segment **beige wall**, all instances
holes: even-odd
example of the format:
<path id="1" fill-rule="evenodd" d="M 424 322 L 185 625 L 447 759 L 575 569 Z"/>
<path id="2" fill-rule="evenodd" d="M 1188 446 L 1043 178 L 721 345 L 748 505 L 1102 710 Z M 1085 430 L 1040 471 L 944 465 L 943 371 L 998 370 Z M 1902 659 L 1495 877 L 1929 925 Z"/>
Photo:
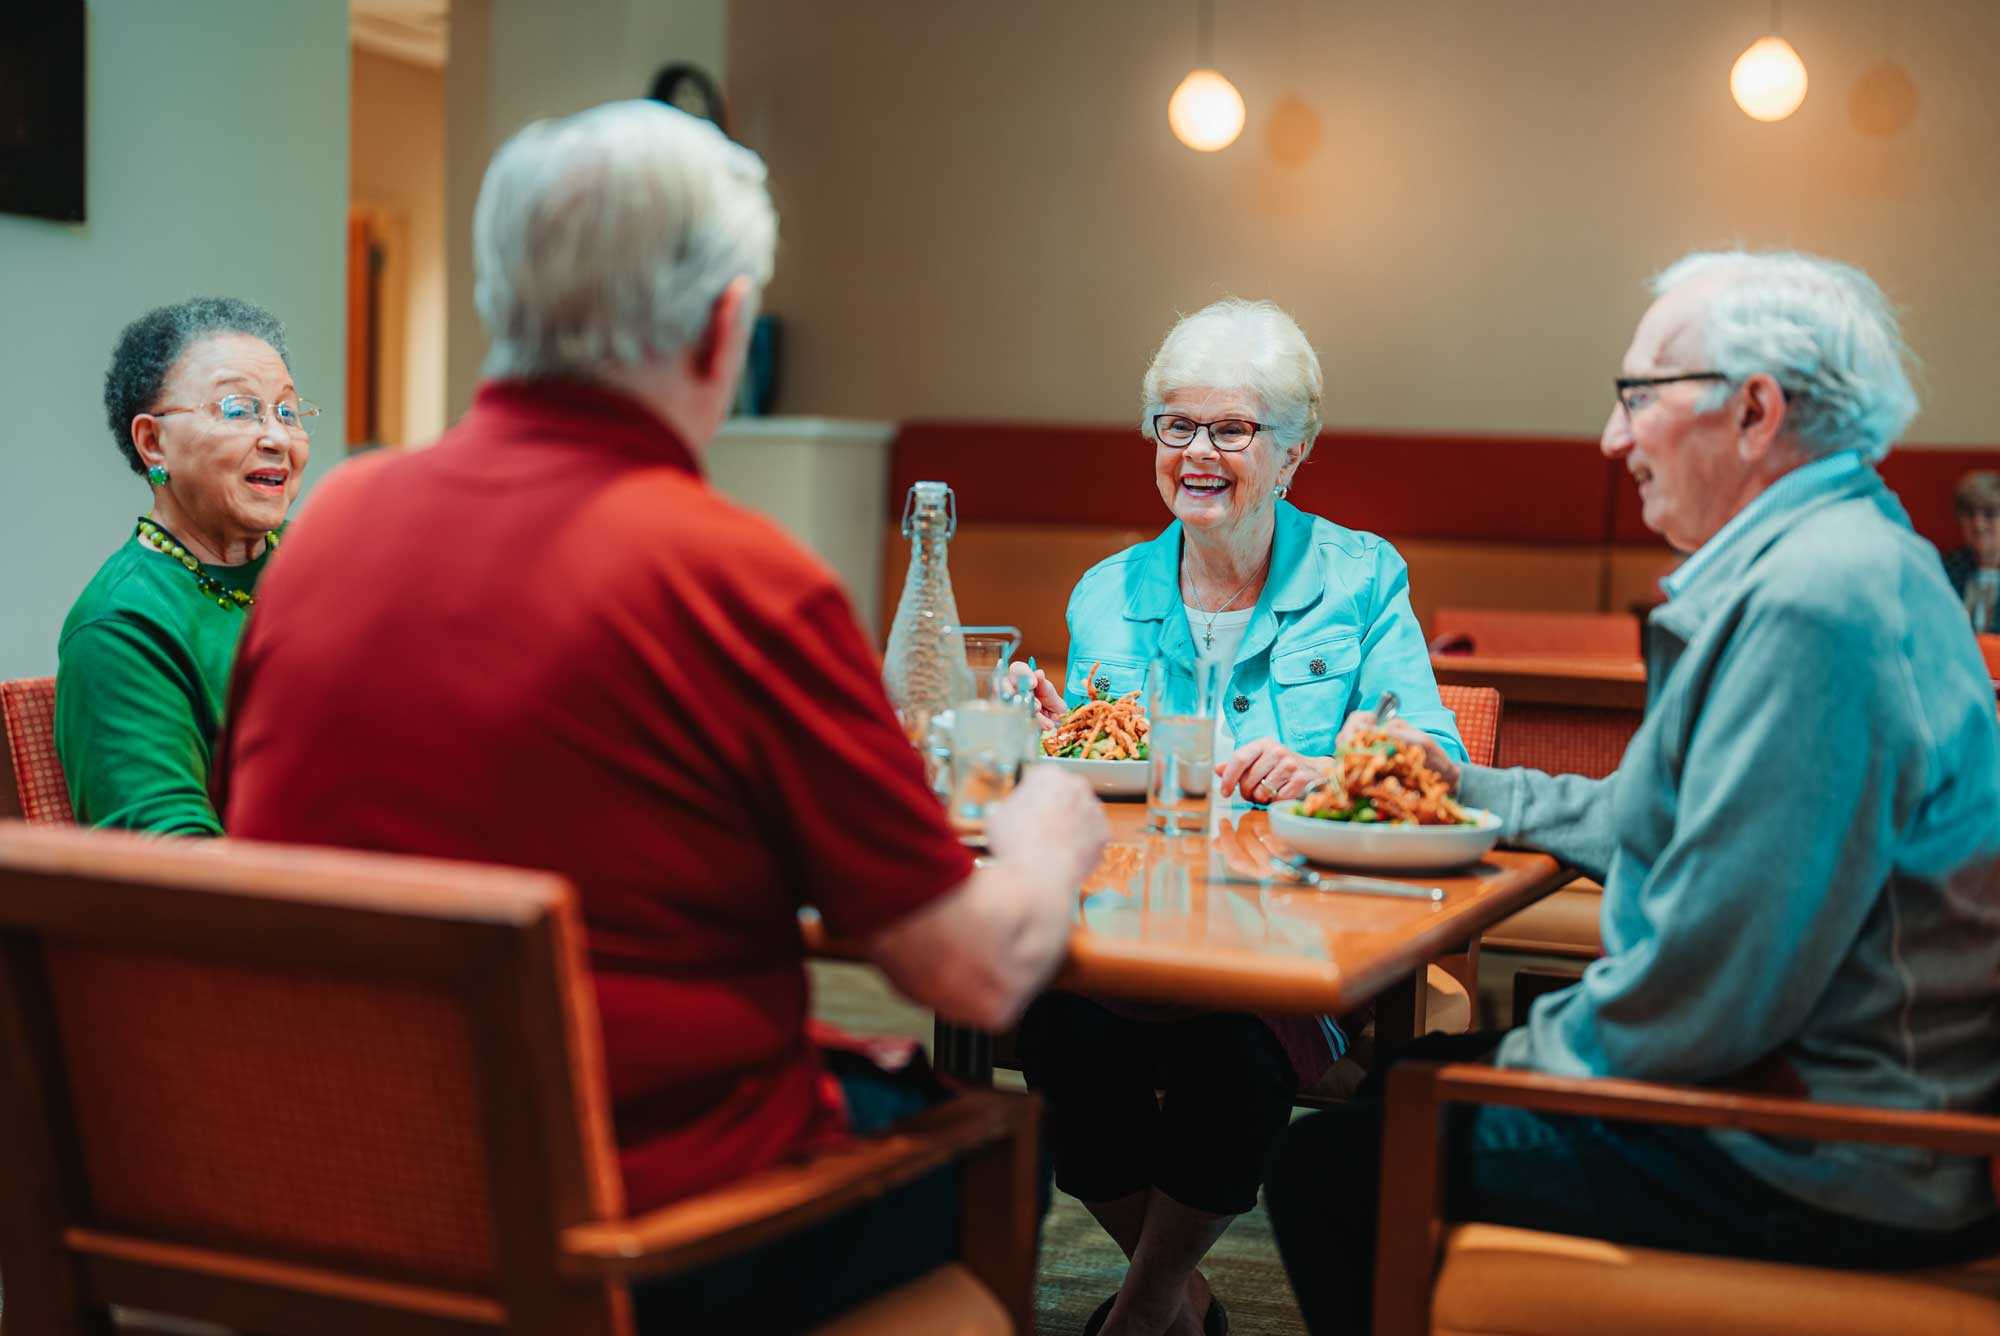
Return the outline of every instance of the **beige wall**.
<path id="1" fill-rule="evenodd" d="M 396 444 L 429 441 L 445 426 L 446 282 L 445 231 L 445 90 L 442 70 L 357 49 L 352 52 L 351 193 L 354 203 L 388 210 L 398 218 L 403 242 L 403 354 L 400 367 L 402 433 Z"/>
<path id="2" fill-rule="evenodd" d="M 1193 0 L 1019 0 L 1011 4 L 734 0 L 729 12 L 729 82 L 743 136 L 769 159 L 781 212 L 780 270 L 766 305 L 786 323 L 781 411 L 894 419 L 920 415 L 1118 421 L 1135 415 L 1139 374 L 1174 315 L 1226 293 L 1274 298 L 1293 310 L 1323 354 L 1330 426 L 1596 433 L 1650 273 L 1689 247 L 1735 242 L 1811 247 L 1867 266 L 1900 302 L 1928 371 L 1916 440 L 1993 443 L 2000 431 L 2000 104 L 1991 75 L 2000 52 L 2000 5 L 1988 0 L 1821 0 L 1784 6 L 1784 30 L 1809 65 L 1811 95 L 1790 122 L 1755 124 L 1729 100 L 1727 72 L 1768 11 L 1744 0 L 1265 0 L 1216 3 L 1215 61 L 1243 90 L 1251 119 L 1242 140 L 1221 155 L 1196 155 L 1170 138 L 1164 104 L 1193 59 Z M 1920 91 L 1916 119 L 1892 138 L 1864 135 L 1851 118 L 1857 79 L 1884 58 L 1906 67 Z M 1319 133 L 1318 149 L 1296 166 L 1279 162 L 1266 140 L 1285 97 Z"/>
<path id="3" fill-rule="evenodd" d="M 452 0 L 450 58 L 446 76 L 449 167 L 447 172 L 448 330 L 447 412 L 455 418 L 469 403 L 487 345 L 472 301 L 471 218 L 483 172 L 494 150 L 511 134 L 533 120 L 572 113 L 606 101 L 645 96 L 660 65 L 689 60 L 724 78 L 728 0 L 567 0 L 559 5 L 539 0 Z"/>

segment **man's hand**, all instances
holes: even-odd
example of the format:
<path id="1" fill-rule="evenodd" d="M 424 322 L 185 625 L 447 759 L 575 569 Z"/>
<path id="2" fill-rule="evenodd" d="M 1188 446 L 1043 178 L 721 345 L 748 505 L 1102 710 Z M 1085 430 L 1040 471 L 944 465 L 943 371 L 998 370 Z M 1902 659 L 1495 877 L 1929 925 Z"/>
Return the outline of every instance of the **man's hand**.
<path id="1" fill-rule="evenodd" d="M 1461 775 L 1460 763 L 1445 750 L 1436 738 L 1416 728 L 1403 719 L 1393 717 L 1379 728 L 1398 742 L 1420 747 L 1424 752 L 1428 766 L 1445 781 L 1452 792 L 1456 793 Z M 1340 730 L 1335 745 L 1342 747 L 1351 745 L 1360 734 L 1375 730 L 1378 726 L 1373 711 L 1359 710 L 1350 715 Z"/>
<path id="2" fill-rule="evenodd" d="M 985 821 L 988 845 L 996 859 L 1041 873 L 1074 891 L 1099 862 L 1110 833 L 1102 804 L 1085 781 L 1075 774 L 1050 765 L 1028 765 L 1019 786 L 1007 799 L 988 806 Z"/>

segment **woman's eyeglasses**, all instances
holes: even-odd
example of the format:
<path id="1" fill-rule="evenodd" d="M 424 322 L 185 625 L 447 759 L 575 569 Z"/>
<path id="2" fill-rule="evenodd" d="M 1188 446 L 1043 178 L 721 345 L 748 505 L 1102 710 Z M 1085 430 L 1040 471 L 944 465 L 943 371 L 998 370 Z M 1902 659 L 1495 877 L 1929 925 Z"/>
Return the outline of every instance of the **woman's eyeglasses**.
<path id="1" fill-rule="evenodd" d="M 1191 445 L 1198 434 L 1205 429 L 1213 446 L 1219 451 L 1238 452 L 1247 448 L 1259 431 L 1266 429 L 1266 424 L 1240 419 L 1226 419 L 1213 422 L 1203 422 L 1176 414 L 1160 414 L 1152 419 L 1155 437 L 1161 444 L 1178 449 Z"/>
<path id="2" fill-rule="evenodd" d="M 267 418 L 267 407 L 258 397 L 244 394 L 229 394 L 220 399 L 199 405 L 170 407 L 152 411 L 149 415 L 157 417 L 202 411 L 226 424 L 261 425 Z M 309 435 L 321 410 L 318 406 L 299 399 L 288 399 L 269 406 L 268 419 L 281 429 L 294 434 Z"/>

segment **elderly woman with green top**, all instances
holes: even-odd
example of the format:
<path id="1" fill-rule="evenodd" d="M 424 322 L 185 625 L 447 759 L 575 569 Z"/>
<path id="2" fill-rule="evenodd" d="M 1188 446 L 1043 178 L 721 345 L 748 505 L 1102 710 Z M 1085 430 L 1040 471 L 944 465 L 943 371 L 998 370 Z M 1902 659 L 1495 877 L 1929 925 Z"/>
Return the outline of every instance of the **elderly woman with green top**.
<path id="1" fill-rule="evenodd" d="M 1409 599 L 1406 564 L 1386 541 L 1298 510 L 1285 499 L 1317 436 L 1323 379 L 1317 357 L 1296 323 L 1273 303 L 1224 300 L 1182 319 L 1166 337 L 1143 381 L 1141 430 L 1152 446 L 1152 477 L 1172 521 L 1158 537 L 1114 555 L 1087 572 L 1070 596 L 1067 700 L 1037 674 L 1036 691 L 1045 727 L 1096 689 L 1117 696 L 1142 687 L 1150 660 L 1163 659 L 1177 678 L 1213 664 L 1223 682 L 1215 752 L 1218 795 L 1265 804 L 1296 796 L 1327 766 L 1345 719 L 1393 690 L 1403 718 L 1459 760 L 1466 756 L 1451 713 L 1443 706 Z M 1032 1011 L 1022 1036 L 1029 1079 L 1047 1095 L 1059 1186 L 1082 1201 L 1132 1260 L 1125 1282 L 1086 1328 L 1113 1334 L 1222 1331 L 1228 1320 L 1195 1267 L 1235 1216 L 1251 1209 L 1296 1092 L 1345 1052 L 1346 1037 L 1333 1019 L 1136 1010 L 1050 993 Z"/>
<path id="2" fill-rule="evenodd" d="M 227 298 L 195 298 L 148 312 L 122 331 L 106 377 L 104 399 L 111 433 L 127 463 L 152 489 L 152 506 L 88 584 L 65 620 L 59 640 L 55 740 L 79 823 L 175 834 L 218 835 L 223 832 L 209 795 L 209 769 L 235 650 L 261 572 L 276 547 L 309 457 L 309 428 L 318 409 L 298 399 L 280 321 L 253 303 Z"/>

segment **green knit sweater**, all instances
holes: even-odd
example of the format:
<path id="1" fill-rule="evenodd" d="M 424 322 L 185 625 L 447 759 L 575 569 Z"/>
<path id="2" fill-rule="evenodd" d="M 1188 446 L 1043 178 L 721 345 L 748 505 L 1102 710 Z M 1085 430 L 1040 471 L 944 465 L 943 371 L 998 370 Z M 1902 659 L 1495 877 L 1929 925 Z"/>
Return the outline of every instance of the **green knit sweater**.
<path id="1" fill-rule="evenodd" d="M 133 541 L 126 541 L 102 566 L 73 606 L 62 629 L 58 651 L 55 738 L 76 818 L 81 824 L 190 835 L 219 835 L 223 832 L 209 795 L 210 764 L 226 698 L 228 676 L 246 615 L 241 609 L 219 607 L 177 560 Z M 270 554 L 239 566 L 203 566 L 206 573 L 227 588 L 252 591 Z"/>

